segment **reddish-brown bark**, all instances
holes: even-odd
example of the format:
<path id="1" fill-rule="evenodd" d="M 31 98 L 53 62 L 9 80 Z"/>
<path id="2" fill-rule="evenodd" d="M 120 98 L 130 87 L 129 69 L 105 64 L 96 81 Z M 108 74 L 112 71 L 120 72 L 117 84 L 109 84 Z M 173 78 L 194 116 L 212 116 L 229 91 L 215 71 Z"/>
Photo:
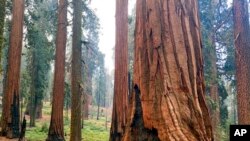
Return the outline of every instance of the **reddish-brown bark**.
<path id="1" fill-rule="evenodd" d="M 136 9 L 135 53 L 133 82 L 134 84 L 134 91 L 132 95 L 132 101 L 131 110 L 128 123 L 126 127 L 126 133 L 122 140 L 126 141 L 151 140 L 173 141 L 177 140 L 188 141 L 209 141 L 213 140 L 211 123 L 209 113 L 204 98 L 204 87 L 203 64 L 201 49 L 200 24 L 198 13 L 198 5 L 196 0 L 187 0 L 183 1 L 175 0 L 137 0 Z"/>
<path id="2" fill-rule="evenodd" d="M 12 22 L 11 24 L 10 43 L 8 58 L 8 64 L 6 81 L 5 86 L 6 87 L 4 92 L 3 103 L 2 117 L 1 120 L 1 128 L 2 128 L 1 132 L 3 136 L 7 136 L 6 135 L 10 138 L 15 137 L 15 136 L 12 129 L 13 123 L 11 118 L 13 113 L 11 113 L 11 106 L 13 103 L 14 93 L 18 99 L 19 95 L 20 77 L 21 53 L 22 49 L 23 29 L 24 9 L 24 0 L 13 0 Z M 19 121 L 16 123 L 14 124 L 19 124 Z"/>
<path id="3" fill-rule="evenodd" d="M 65 62 L 65 51 L 66 47 L 67 29 L 67 0 L 60 0 L 59 2 L 58 17 L 58 22 L 56 42 L 56 49 L 55 68 L 53 92 L 52 111 L 50 124 L 48 136 L 47 141 L 65 141 L 64 137 L 63 118 L 64 96 L 64 90 Z"/>
<path id="4" fill-rule="evenodd" d="M 234 19 L 234 30 L 235 46 L 236 54 L 235 52 L 236 60 L 236 70 L 237 88 L 237 92 L 238 114 L 238 120 L 239 124 L 250 124 L 250 43 L 249 36 L 250 38 L 249 21 L 248 8 L 248 4 L 247 0 L 235 0 L 233 1 L 233 5 L 234 13 L 233 11 Z"/>
<path id="5" fill-rule="evenodd" d="M 125 132 L 125 128 L 127 120 L 126 119 L 127 114 L 128 92 L 128 0 L 116 0 L 116 34 L 115 55 L 115 66 L 114 91 L 113 108 L 112 119 L 110 135 L 110 141 L 120 141 L 122 138 Z"/>

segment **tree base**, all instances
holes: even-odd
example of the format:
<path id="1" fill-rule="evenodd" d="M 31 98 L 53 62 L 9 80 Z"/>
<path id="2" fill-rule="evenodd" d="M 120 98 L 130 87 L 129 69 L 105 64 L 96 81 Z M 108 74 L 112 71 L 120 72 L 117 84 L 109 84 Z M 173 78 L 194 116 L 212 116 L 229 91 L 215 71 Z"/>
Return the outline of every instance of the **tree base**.
<path id="1" fill-rule="evenodd" d="M 62 137 L 55 135 L 48 135 L 48 139 L 47 137 L 46 141 L 64 141 L 66 140 Z"/>

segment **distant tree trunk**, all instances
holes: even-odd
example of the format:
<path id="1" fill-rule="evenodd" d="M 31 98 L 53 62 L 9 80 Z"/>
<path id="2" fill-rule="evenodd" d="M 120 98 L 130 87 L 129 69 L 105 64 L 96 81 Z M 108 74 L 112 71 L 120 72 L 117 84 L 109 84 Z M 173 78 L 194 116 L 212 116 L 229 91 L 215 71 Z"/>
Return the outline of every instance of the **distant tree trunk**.
<path id="1" fill-rule="evenodd" d="M 32 78 L 31 83 L 30 94 L 31 92 L 30 98 L 29 102 L 30 101 L 29 113 L 30 117 L 30 127 L 35 127 L 36 111 L 37 110 L 36 105 L 37 101 L 36 96 L 36 92 L 35 88 L 37 81 L 36 81 L 34 76 L 35 76 L 38 71 L 37 68 L 37 66 L 36 69 L 32 69 L 32 71 L 31 72 L 33 77 Z M 32 62 L 33 66 L 36 66 L 35 64 L 37 63 L 36 59 L 37 59 L 36 55 L 37 56 L 35 51 L 33 49 L 32 51 Z"/>
<path id="2" fill-rule="evenodd" d="M 1 63 L 2 55 L 2 51 L 4 39 L 3 35 L 4 31 L 4 26 L 5 14 L 6 0 L 1 0 L 0 3 L 0 61 Z M 2 71 L 2 67 L 0 64 L 0 71 Z"/>
<path id="3" fill-rule="evenodd" d="M 101 82 L 100 77 L 99 75 L 98 89 L 98 93 L 97 91 L 98 95 L 98 97 L 97 106 L 98 106 L 97 111 L 97 120 L 99 120 L 100 112 L 100 103 L 101 105 L 100 101 L 101 103 L 100 98 L 100 80 Z M 99 74 L 100 76 L 100 71 Z"/>
<path id="4" fill-rule="evenodd" d="M 235 0 L 233 1 L 234 29 L 235 46 L 236 54 L 235 52 L 236 60 L 236 70 L 237 88 L 237 92 L 238 112 L 238 120 L 239 124 L 250 124 L 250 42 L 249 37 L 250 39 L 249 21 L 248 8 L 248 4 L 247 0 Z"/>
<path id="5" fill-rule="evenodd" d="M 114 91 L 113 106 L 112 119 L 110 135 L 110 141 L 120 141 L 122 138 L 125 132 L 125 128 L 127 120 L 127 116 L 128 96 L 128 0 L 116 0 L 116 34 L 115 55 L 115 66 Z"/>
<path id="6" fill-rule="evenodd" d="M 210 65 L 211 72 L 211 76 L 210 88 L 210 96 L 213 101 L 213 104 L 211 108 L 210 106 L 211 116 L 212 125 L 214 133 L 215 141 L 220 141 L 219 137 L 218 128 L 219 124 L 220 126 L 220 102 L 218 90 L 218 84 L 217 67 L 217 60 L 216 51 L 215 42 L 213 38 L 213 43 L 211 47 L 210 53 L 211 67 Z"/>
<path id="7" fill-rule="evenodd" d="M 203 64 L 201 46 L 200 23 L 198 15 L 198 2 L 195 0 L 187 0 L 183 1 L 169 0 L 156 1 L 154 0 L 137 0 L 136 9 L 135 53 L 133 83 L 134 81 L 134 89 L 132 97 L 132 104 L 130 108 L 131 111 L 129 117 L 130 118 L 126 127 L 126 133 L 122 141 L 139 141 L 143 140 L 166 141 L 173 141 L 177 140 L 188 141 L 209 141 L 213 140 L 212 129 L 209 113 L 204 98 L 204 87 Z"/>
<path id="8" fill-rule="evenodd" d="M 3 99 L 3 108 L 2 113 L 1 124 L 2 132 L 1 130 L 1 135 L 6 136 L 10 138 L 14 138 L 19 136 L 19 131 L 16 131 L 12 128 L 15 126 L 19 126 L 19 118 L 18 116 L 18 121 L 14 123 L 13 122 L 11 118 L 13 114 L 17 114 L 11 112 L 11 106 L 13 103 L 14 93 L 19 100 L 19 94 L 20 76 L 21 54 L 22 49 L 23 29 L 24 7 L 24 0 L 13 0 L 13 5 L 12 18 L 13 16 L 12 21 L 10 37 L 10 45 L 8 58 L 8 62 L 7 75 L 4 94 Z M 19 110 L 16 111 L 19 113 Z"/>
<path id="9" fill-rule="evenodd" d="M 88 88 L 87 89 L 87 93 L 85 94 L 84 103 L 84 118 L 87 119 L 88 119 L 89 111 L 89 106 L 91 102 L 90 99 L 91 101 L 92 91 L 92 76 L 89 71 L 88 69 L 87 76 L 87 84 Z M 88 54 L 90 54 L 89 52 Z"/>
<path id="10" fill-rule="evenodd" d="M 88 119 L 89 111 L 90 99 L 90 95 L 86 94 L 84 94 L 84 101 L 83 110 L 84 108 L 83 114 L 84 112 L 83 117 L 84 119 Z"/>
<path id="11" fill-rule="evenodd" d="M 33 127 L 35 126 L 35 119 L 41 119 L 42 117 L 42 110 L 43 104 L 41 100 L 37 100 L 39 99 L 35 96 L 37 95 L 35 89 L 33 85 L 31 87 L 31 95 L 30 99 L 27 104 L 26 107 L 25 111 L 25 115 L 29 115 L 31 120 L 33 121 L 30 122 L 30 126 Z M 34 79 L 32 82 L 33 83 L 34 81 L 34 85 L 36 83 Z"/>
<path id="12" fill-rule="evenodd" d="M 82 67 L 81 61 L 81 57 L 82 51 L 81 47 L 82 21 L 82 1 L 80 0 L 73 0 L 73 7 L 74 11 L 73 16 L 73 35 L 72 44 L 72 68 L 71 87 L 72 85 L 71 92 L 72 92 L 71 97 L 72 97 L 71 104 L 71 130 L 70 141 L 80 141 L 81 139 L 81 112 L 81 95 L 82 93 L 81 88 L 82 78 L 81 65 Z"/>
<path id="13" fill-rule="evenodd" d="M 35 118 L 37 119 L 41 119 L 42 117 L 42 112 L 43 102 L 44 101 L 40 100 L 37 102 L 36 111 Z"/>
<path id="14" fill-rule="evenodd" d="M 210 6 L 211 4 L 211 8 L 209 11 L 211 15 L 209 21 L 211 24 L 211 28 L 208 39 L 209 41 L 208 46 L 209 50 L 208 55 L 211 64 L 209 65 L 208 65 L 210 73 L 209 72 L 210 76 L 209 75 L 210 80 L 208 86 L 209 84 L 209 90 L 210 96 L 213 102 L 212 106 L 210 108 L 211 118 L 213 130 L 213 133 L 215 141 L 220 141 L 218 130 L 218 126 L 220 125 L 220 102 L 218 90 L 218 82 L 217 67 L 217 63 L 216 44 L 216 33 L 214 23 L 216 23 L 215 20 L 215 15 L 213 15 L 217 12 L 215 10 L 216 4 L 216 0 L 212 0 Z"/>

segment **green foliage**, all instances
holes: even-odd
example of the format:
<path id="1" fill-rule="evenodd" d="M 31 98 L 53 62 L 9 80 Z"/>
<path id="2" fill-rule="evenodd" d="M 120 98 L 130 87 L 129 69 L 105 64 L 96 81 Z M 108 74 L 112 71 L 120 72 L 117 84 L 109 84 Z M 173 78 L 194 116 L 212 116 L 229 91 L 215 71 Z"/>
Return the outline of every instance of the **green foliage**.
<path id="1" fill-rule="evenodd" d="M 43 109 L 42 110 L 43 114 L 47 115 L 51 115 L 51 106 L 50 102 L 44 102 Z"/>
<path id="2" fill-rule="evenodd" d="M 99 58 L 98 64 L 98 68 L 96 69 L 95 78 L 96 86 L 95 95 L 94 99 L 96 104 L 99 104 L 101 106 L 105 106 L 105 100 L 107 87 L 106 89 L 106 71 L 104 67 L 104 54 L 100 53 L 101 54 L 97 57 L 99 57 L 98 60 Z"/>
<path id="3" fill-rule="evenodd" d="M 228 140 L 228 132 L 229 126 L 228 122 L 229 116 L 228 106 L 226 101 L 229 95 L 226 89 L 226 84 L 233 84 L 234 86 L 231 87 L 233 90 L 235 86 L 233 82 L 235 81 L 235 65 L 233 41 L 234 41 L 233 37 L 232 8 L 228 6 L 228 0 L 222 0 L 218 1 L 210 0 L 199 0 L 199 4 L 202 32 L 202 36 L 204 63 L 204 72 L 206 88 L 206 91 L 209 95 L 210 90 L 210 86 L 215 83 L 217 84 L 218 88 L 219 99 L 219 103 L 214 102 L 210 97 L 206 97 L 207 102 L 211 110 L 216 110 L 219 105 L 220 111 L 220 125 L 215 133 L 219 135 L 221 141 Z M 216 54 L 216 63 L 217 71 L 216 82 L 215 82 L 214 78 L 212 65 L 211 58 L 215 56 L 213 55 Z"/>
<path id="4" fill-rule="evenodd" d="M 64 89 L 65 94 L 64 99 L 64 108 L 69 108 L 70 106 L 71 101 L 71 97 L 70 84 L 66 82 L 65 83 L 65 88 L 64 86 L 65 91 Z"/>
<path id="5" fill-rule="evenodd" d="M 0 69 L 1 67 L 1 72 L 0 74 L 3 75 L 3 79 L 2 81 L 3 87 L 5 86 L 4 81 L 5 83 L 7 69 L 8 59 L 9 40 L 10 31 L 11 27 L 11 23 L 10 19 L 6 18 L 4 24 L 2 39 L 4 39 L 1 41 L 3 41 L 2 43 L 0 42 L 1 45 L 0 46 L 2 45 L 1 52 L 2 56 L 1 54 L 2 59 L 1 57 L 0 61 L 1 59 L 0 65 L 1 65 Z M 12 8 L 11 2 L 10 0 L 6 0 L 5 9 L 5 13 L 6 17 L 11 15 L 11 6 Z"/>
<path id="6" fill-rule="evenodd" d="M 218 92 L 220 95 L 220 115 L 221 127 L 226 128 L 227 128 L 226 125 L 226 123 L 228 119 L 228 111 L 227 106 L 224 101 L 228 96 L 228 93 L 225 87 L 225 83 L 224 85 L 223 81 L 219 83 L 218 88 Z"/>
<path id="7" fill-rule="evenodd" d="M 2 51 L 4 39 L 3 33 L 4 29 L 4 24 L 5 14 L 5 10 L 6 6 L 5 8 L 6 2 L 6 0 L 1 0 L 0 3 L 0 61 L 1 63 L 2 55 Z M 0 64 L 0 72 L 2 72 L 2 67 Z"/>
<path id="8" fill-rule="evenodd" d="M 3 77 L 2 84 L 3 82 L 3 87 L 5 87 L 6 74 L 7 72 L 8 59 L 9 43 L 10 26 L 10 20 L 6 20 L 5 25 L 4 38 L 5 40 L 3 44 L 3 48 L 2 52 L 3 56 L 1 64 L 2 66 L 2 71 Z"/>
<path id="9" fill-rule="evenodd" d="M 95 120 L 88 120 L 84 121 L 84 125 L 83 134 L 84 141 L 108 141 L 109 139 L 109 131 L 105 129 L 105 119 L 103 118 L 99 118 L 101 119 L 97 121 Z"/>
<path id="10" fill-rule="evenodd" d="M 30 82 L 31 84 L 30 76 L 27 71 L 26 69 L 25 69 L 21 71 L 21 79 L 20 77 L 21 81 L 20 94 L 21 102 L 21 106 L 24 107 L 28 104 L 28 102 L 30 95 Z"/>
<path id="11" fill-rule="evenodd" d="M 84 65 L 83 70 L 83 71 L 84 93 L 87 94 L 92 95 L 92 79 L 96 69 L 98 68 L 98 60 L 100 52 L 98 47 L 99 39 L 99 33 L 100 27 L 99 20 L 94 11 L 89 7 L 88 2 L 89 1 L 85 0 L 83 2 L 83 23 L 82 27 L 83 31 L 83 39 L 82 58 L 84 62 L 83 65 Z"/>
<path id="12" fill-rule="evenodd" d="M 49 129 L 48 123 L 43 123 L 41 128 L 40 132 L 43 132 L 48 133 Z"/>
<path id="13" fill-rule="evenodd" d="M 37 121 L 36 127 L 29 128 L 29 126 L 26 130 L 25 139 L 26 137 L 27 141 L 45 141 L 47 137 L 48 131 L 48 123 L 41 122 Z"/>
<path id="14" fill-rule="evenodd" d="M 216 51 L 217 66 L 219 74 L 218 75 L 218 79 L 221 79 L 222 75 L 226 76 L 230 75 L 232 79 L 234 74 L 234 60 L 233 37 L 233 33 L 232 12 L 232 8 L 227 6 L 227 0 L 214 1 L 212 0 L 199 0 L 199 5 L 201 22 L 202 32 L 202 37 L 204 61 L 204 66 L 206 86 L 209 88 L 209 84 L 211 83 L 211 73 L 212 69 L 211 64 L 211 52 L 213 55 L 213 51 Z M 215 49 L 214 50 L 213 43 L 214 41 L 216 45 Z"/>
<path id="15" fill-rule="evenodd" d="M 215 102 L 210 96 L 206 96 L 206 100 L 208 104 L 208 106 L 209 106 L 211 110 L 215 111 L 218 107 L 219 105 L 219 103 Z"/>
<path id="16" fill-rule="evenodd" d="M 100 117 L 100 120 L 91 119 L 87 120 L 84 120 L 84 128 L 82 131 L 83 141 L 108 141 L 109 139 L 109 131 L 110 125 L 109 123 L 107 129 L 105 128 L 105 124 L 106 120 L 105 117 Z M 48 132 L 49 126 L 48 127 L 50 118 L 49 120 L 50 113 L 45 113 L 45 111 L 47 111 L 52 108 L 51 107 L 50 103 L 46 102 L 43 108 L 44 118 L 36 121 L 36 127 L 30 128 L 31 127 L 27 127 L 26 133 L 26 137 L 27 141 L 42 141 L 46 140 Z M 67 141 L 69 140 L 70 130 L 70 119 L 66 117 L 64 117 L 64 126 L 65 138 Z M 96 110 L 96 106 L 94 109 Z"/>
<path id="17" fill-rule="evenodd" d="M 53 5 L 52 1 L 40 1 L 30 0 L 26 2 L 27 6 L 27 11 L 28 11 L 25 15 L 25 24 L 27 27 L 27 32 L 25 46 L 27 50 L 26 56 L 27 68 L 26 68 L 30 76 L 31 81 L 30 82 L 30 95 L 29 97 L 32 108 L 32 109 L 36 109 L 35 107 L 40 103 L 41 103 L 48 91 L 49 78 L 51 62 L 54 58 L 54 52 L 55 44 L 54 46 L 55 22 L 54 24 L 56 11 L 53 9 Z"/>

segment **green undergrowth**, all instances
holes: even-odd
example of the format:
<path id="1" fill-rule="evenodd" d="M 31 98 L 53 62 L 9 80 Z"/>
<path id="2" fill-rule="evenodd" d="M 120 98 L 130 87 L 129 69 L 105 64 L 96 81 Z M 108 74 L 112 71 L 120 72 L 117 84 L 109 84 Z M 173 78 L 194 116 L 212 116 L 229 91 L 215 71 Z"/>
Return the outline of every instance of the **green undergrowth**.
<path id="1" fill-rule="evenodd" d="M 109 139 L 109 134 L 110 122 L 107 127 L 106 129 L 105 123 L 106 120 L 104 116 L 100 117 L 99 121 L 98 119 L 97 121 L 95 116 L 90 116 L 90 119 L 84 120 L 84 127 L 82 130 L 82 135 L 83 141 L 108 141 Z M 49 128 L 50 118 L 50 105 L 47 103 L 46 102 L 43 108 L 43 112 L 44 116 L 43 119 L 40 119 L 36 121 L 36 127 L 29 128 L 29 122 L 27 123 L 26 136 L 27 141 L 44 141 L 46 140 Z M 65 139 L 68 141 L 70 137 L 70 119 L 68 118 L 64 118 L 64 125 Z M 27 121 L 29 121 L 28 118 Z"/>
<path id="2" fill-rule="evenodd" d="M 82 129 L 82 133 L 83 141 L 108 141 L 109 137 L 109 126 L 106 130 L 105 123 L 105 118 L 100 118 L 100 120 L 93 119 L 89 119 L 84 121 L 84 129 Z M 49 121 L 48 123 L 46 122 L 37 121 L 36 123 L 36 127 L 31 128 L 27 127 L 26 133 L 26 137 L 27 141 L 45 141 L 49 128 Z M 69 140 L 70 130 L 70 121 L 66 119 L 64 121 L 65 127 L 64 125 L 65 139 L 68 140 Z"/>

